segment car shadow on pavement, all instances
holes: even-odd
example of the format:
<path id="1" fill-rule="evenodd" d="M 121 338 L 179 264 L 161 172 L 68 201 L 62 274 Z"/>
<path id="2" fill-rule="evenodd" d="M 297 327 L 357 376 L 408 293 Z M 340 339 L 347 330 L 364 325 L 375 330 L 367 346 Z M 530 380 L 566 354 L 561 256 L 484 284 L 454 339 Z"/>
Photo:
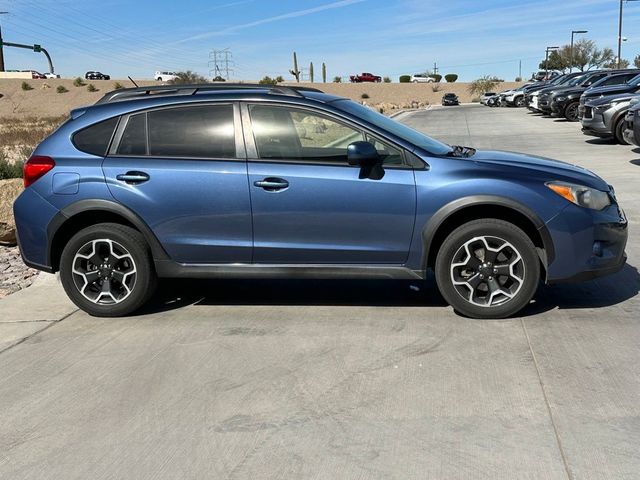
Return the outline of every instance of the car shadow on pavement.
<path id="1" fill-rule="evenodd" d="M 301 280 L 297 279 L 223 280 L 162 280 L 154 298 L 137 315 L 147 315 L 184 307 L 190 305 L 230 305 L 353 306 L 408 307 L 443 307 L 447 305 L 437 289 L 433 275 L 429 275 L 426 281 L 376 280 Z M 532 316 L 556 309 L 603 308 L 621 303 L 637 295 L 640 289 L 640 275 L 635 267 L 627 265 L 621 271 L 614 275 L 593 281 L 575 284 L 544 285 L 540 287 L 533 302 L 521 312 L 520 316 Z"/>
<path id="2" fill-rule="evenodd" d="M 613 275 L 586 282 L 571 284 L 541 285 L 532 303 L 521 312 L 521 316 L 533 316 L 557 308 L 562 310 L 567 309 L 594 309 L 618 305 L 636 296 L 640 291 L 640 274 L 634 266 L 626 264 L 622 270 Z"/>

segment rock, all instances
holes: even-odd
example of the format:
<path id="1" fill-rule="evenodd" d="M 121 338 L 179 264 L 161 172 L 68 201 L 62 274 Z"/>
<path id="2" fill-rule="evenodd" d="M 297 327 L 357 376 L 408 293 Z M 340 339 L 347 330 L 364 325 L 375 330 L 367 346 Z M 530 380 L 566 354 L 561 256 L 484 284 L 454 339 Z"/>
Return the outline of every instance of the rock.
<path id="1" fill-rule="evenodd" d="M 11 179 L 7 180 L 0 180 L 0 245 L 16 245 L 16 241 L 15 222 L 13 216 L 13 203 L 17 197 L 23 190 L 23 183 L 22 179 Z"/>

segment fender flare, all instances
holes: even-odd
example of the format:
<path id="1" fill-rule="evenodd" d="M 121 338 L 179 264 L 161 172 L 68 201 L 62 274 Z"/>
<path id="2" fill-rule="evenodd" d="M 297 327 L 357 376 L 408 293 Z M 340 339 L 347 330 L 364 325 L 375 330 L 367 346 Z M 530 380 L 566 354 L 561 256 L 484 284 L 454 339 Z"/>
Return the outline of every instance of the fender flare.
<path id="1" fill-rule="evenodd" d="M 89 199 L 78 201 L 68 205 L 59 211 L 50 222 L 47 228 L 48 245 L 47 248 L 47 257 L 49 265 L 53 265 L 52 253 L 53 240 L 56 234 L 65 223 L 77 215 L 86 212 L 108 212 L 119 216 L 126 220 L 134 226 L 143 235 L 151 250 L 154 260 L 169 260 L 170 258 L 153 232 L 149 227 L 138 215 L 128 208 L 121 204 L 114 201 L 99 199 Z"/>
<path id="2" fill-rule="evenodd" d="M 546 225 L 538 215 L 533 210 L 510 198 L 494 195 L 475 195 L 454 200 L 443 206 L 433 214 L 425 226 L 422 231 L 423 251 L 422 264 L 423 270 L 426 270 L 432 243 L 438 230 L 450 216 L 468 207 L 481 206 L 496 206 L 505 207 L 515 211 L 526 217 L 534 226 L 540 235 L 545 251 L 545 258 L 540 258 L 547 266 L 552 263 L 555 257 L 555 250 L 553 241 Z"/>

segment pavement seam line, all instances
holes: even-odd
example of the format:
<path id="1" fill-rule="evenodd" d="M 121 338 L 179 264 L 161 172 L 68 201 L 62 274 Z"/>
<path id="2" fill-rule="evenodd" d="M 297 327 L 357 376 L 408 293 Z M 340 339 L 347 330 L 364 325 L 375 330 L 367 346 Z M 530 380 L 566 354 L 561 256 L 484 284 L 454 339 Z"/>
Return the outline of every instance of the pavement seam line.
<path id="1" fill-rule="evenodd" d="M 544 383 L 542 379 L 538 362 L 532 347 L 531 342 L 525 323 L 524 319 L 521 318 L 521 324 L 534 364 L 545 403 L 551 423 L 553 428 L 556 441 L 568 480 L 574 480 L 570 470 L 562 442 L 560 436 L 559 431 L 554 418 Z"/>
<path id="2" fill-rule="evenodd" d="M 61 322 L 66 319 L 70 316 L 79 311 L 79 309 L 76 309 L 71 312 L 65 315 L 58 320 L 50 321 L 48 325 L 41 329 L 21 339 L 15 343 L 1 350 L 0 351 L 0 355 L 19 345 L 23 343 L 27 340 L 47 330 L 53 326 Z M 26 321 L 21 323 L 27 323 Z"/>

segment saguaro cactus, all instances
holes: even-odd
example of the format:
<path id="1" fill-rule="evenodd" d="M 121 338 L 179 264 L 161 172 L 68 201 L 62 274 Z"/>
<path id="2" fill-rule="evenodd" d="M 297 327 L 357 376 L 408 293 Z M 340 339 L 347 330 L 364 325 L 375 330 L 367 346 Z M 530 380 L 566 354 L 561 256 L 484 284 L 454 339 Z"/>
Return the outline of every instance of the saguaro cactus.
<path id="1" fill-rule="evenodd" d="M 326 83 L 327 74 L 326 70 L 326 66 L 324 62 L 322 64 L 322 82 L 325 83 Z"/>
<path id="2" fill-rule="evenodd" d="M 293 68 L 290 72 L 295 78 L 298 83 L 300 80 L 300 72 L 298 69 L 297 56 L 295 50 L 293 53 Z"/>
<path id="3" fill-rule="evenodd" d="M 313 83 L 314 81 L 314 71 L 313 62 L 310 62 L 309 72 L 310 82 Z"/>

